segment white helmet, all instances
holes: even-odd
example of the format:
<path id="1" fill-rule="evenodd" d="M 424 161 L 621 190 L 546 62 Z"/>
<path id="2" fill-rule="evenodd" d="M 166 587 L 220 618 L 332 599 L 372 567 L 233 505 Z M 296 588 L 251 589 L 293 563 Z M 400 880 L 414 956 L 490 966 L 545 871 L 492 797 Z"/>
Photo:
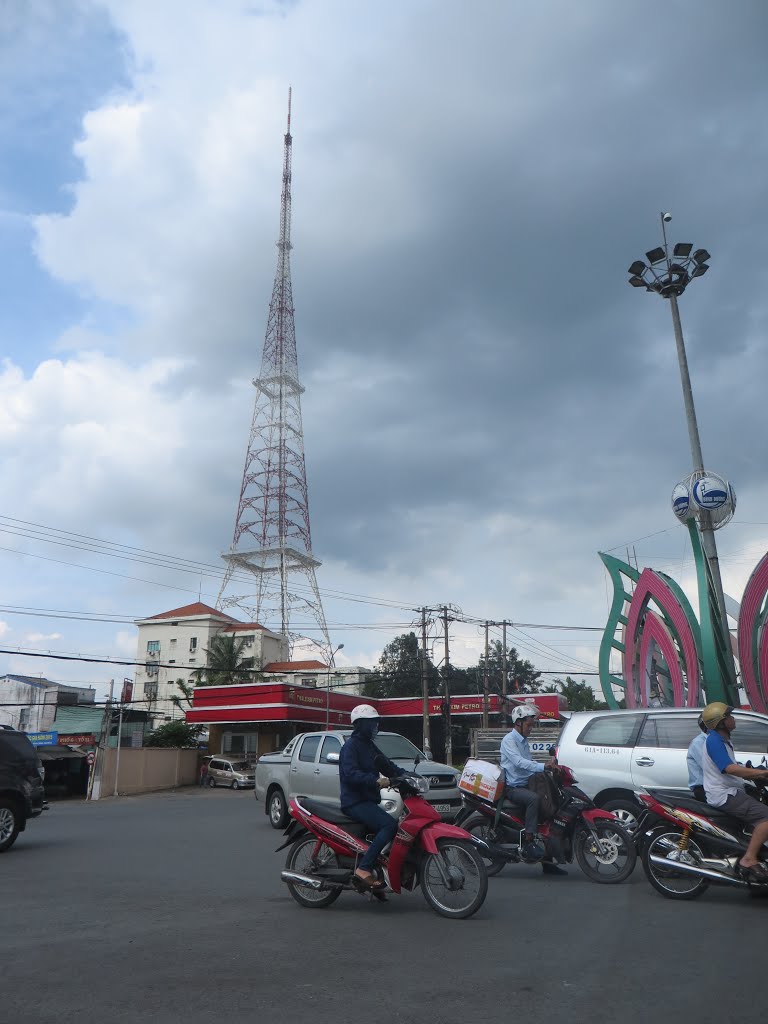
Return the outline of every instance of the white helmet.
<path id="1" fill-rule="evenodd" d="M 536 707 L 529 704 L 523 704 L 515 707 L 512 711 L 510 716 L 512 724 L 514 724 L 527 718 L 537 718 L 539 713 Z"/>
<path id="2" fill-rule="evenodd" d="M 370 705 L 366 704 L 362 704 L 355 707 L 350 714 L 352 725 L 359 719 L 378 719 L 380 716 L 378 711 Z"/>

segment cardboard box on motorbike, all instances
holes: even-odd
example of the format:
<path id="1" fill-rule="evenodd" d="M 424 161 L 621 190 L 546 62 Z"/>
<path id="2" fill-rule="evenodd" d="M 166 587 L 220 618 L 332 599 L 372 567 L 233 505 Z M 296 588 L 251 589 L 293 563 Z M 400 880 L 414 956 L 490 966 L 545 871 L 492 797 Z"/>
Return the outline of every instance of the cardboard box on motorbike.
<path id="1" fill-rule="evenodd" d="M 470 758 L 466 763 L 459 781 L 459 789 L 466 792 L 492 802 L 497 801 L 504 793 L 504 776 L 502 768 L 497 764 L 479 759 Z"/>

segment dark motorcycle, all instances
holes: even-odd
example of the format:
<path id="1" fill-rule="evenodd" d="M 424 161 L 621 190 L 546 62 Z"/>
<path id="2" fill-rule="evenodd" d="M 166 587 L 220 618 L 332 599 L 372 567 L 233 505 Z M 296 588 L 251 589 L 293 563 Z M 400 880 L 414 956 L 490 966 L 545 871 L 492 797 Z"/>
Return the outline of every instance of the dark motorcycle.
<path id="1" fill-rule="evenodd" d="M 639 795 L 645 809 L 639 820 L 635 840 L 640 850 L 644 873 L 654 889 L 667 898 L 680 900 L 693 899 L 703 894 L 711 884 L 745 889 L 754 895 L 768 895 L 768 885 L 742 878 L 737 865 L 749 843 L 751 828 L 740 821 L 678 790 L 649 789 Z M 749 794 L 768 804 L 765 786 L 748 785 Z M 768 868 L 768 850 L 763 846 L 759 857 Z"/>
<path id="2" fill-rule="evenodd" d="M 523 844 L 524 814 L 522 808 L 503 797 L 496 801 L 462 791 L 463 806 L 455 822 L 484 844 L 482 851 L 488 876 L 496 875 L 509 863 L 537 863 L 554 860 L 570 863 L 575 858 L 584 874 L 593 882 L 607 884 L 622 882 L 631 875 L 636 863 L 637 855 L 633 840 L 612 813 L 598 808 L 578 787 L 570 768 L 559 765 L 551 773 L 556 793 L 554 816 L 539 824 L 534 843 Z"/>

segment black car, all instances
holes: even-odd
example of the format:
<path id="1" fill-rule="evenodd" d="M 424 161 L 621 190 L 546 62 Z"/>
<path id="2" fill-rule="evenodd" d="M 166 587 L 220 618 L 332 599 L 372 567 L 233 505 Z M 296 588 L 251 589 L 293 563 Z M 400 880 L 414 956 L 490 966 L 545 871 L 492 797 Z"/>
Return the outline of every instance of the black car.
<path id="1" fill-rule="evenodd" d="M 19 833 L 25 829 L 28 819 L 38 816 L 47 806 L 45 799 L 40 763 L 36 750 L 26 734 L 0 727 L 0 853 L 7 851 L 14 843 Z"/>

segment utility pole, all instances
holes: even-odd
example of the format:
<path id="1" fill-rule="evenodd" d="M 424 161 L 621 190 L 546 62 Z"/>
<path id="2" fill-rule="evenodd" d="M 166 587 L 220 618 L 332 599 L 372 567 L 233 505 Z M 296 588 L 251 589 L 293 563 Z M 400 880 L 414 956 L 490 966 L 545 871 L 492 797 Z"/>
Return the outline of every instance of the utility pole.
<path id="1" fill-rule="evenodd" d="M 449 682 L 449 671 L 450 667 L 449 656 L 448 607 L 443 605 L 444 645 L 444 683 L 445 705 L 445 753 L 446 763 L 450 766 L 452 762 L 451 710 Z"/>
<path id="2" fill-rule="evenodd" d="M 507 649 L 506 630 L 507 622 L 505 619 L 502 623 L 502 682 L 501 691 L 503 704 L 507 691 Z"/>
<path id="3" fill-rule="evenodd" d="M 109 733 L 111 725 L 111 712 L 114 689 L 114 679 L 110 680 L 109 697 L 105 707 L 100 735 L 94 763 L 91 767 L 87 798 L 89 800 L 100 798 L 101 781 L 103 774 Z"/>
<path id="4" fill-rule="evenodd" d="M 489 672 L 488 667 L 489 645 L 489 622 L 485 621 L 485 628 L 484 666 L 483 679 L 483 695 L 482 718 L 482 729 L 488 729 L 489 725 Z"/>
<path id="5" fill-rule="evenodd" d="M 427 658 L 427 632 L 426 607 L 422 607 L 421 612 L 422 641 L 421 656 L 422 709 L 423 713 L 423 750 L 431 760 L 430 719 L 430 715 Z"/>

